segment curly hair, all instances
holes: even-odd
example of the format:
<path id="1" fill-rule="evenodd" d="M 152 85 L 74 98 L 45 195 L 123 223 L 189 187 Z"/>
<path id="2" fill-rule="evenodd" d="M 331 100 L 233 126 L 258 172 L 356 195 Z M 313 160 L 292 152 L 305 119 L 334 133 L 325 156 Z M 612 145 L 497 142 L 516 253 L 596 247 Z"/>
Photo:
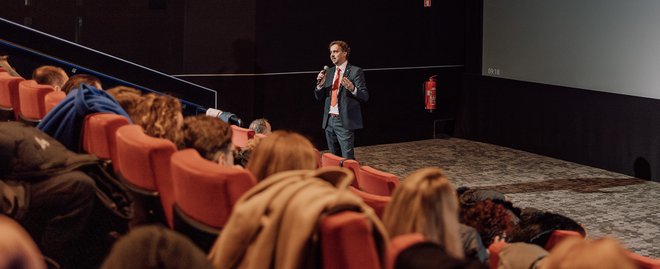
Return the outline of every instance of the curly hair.
<path id="1" fill-rule="evenodd" d="M 136 119 L 136 111 L 140 102 L 142 98 L 142 92 L 134 88 L 125 86 L 117 86 L 107 90 L 107 93 L 111 95 L 127 113 L 135 123 Z"/>
<path id="2" fill-rule="evenodd" d="M 507 234 L 509 234 L 514 225 L 513 216 L 503 205 L 496 203 L 489 199 L 478 202 L 472 206 L 467 206 L 461 207 L 460 219 L 462 223 L 475 228 L 478 232 L 484 245 L 487 246 L 491 244 L 495 236 L 501 236 Z"/>
<path id="3" fill-rule="evenodd" d="M 179 148 L 183 148 L 183 134 L 181 130 L 183 123 L 182 107 L 179 100 L 168 95 L 161 95 L 150 93 L 145 95 L 139 104 L 136 113 L 136 118 L 135 123 L 141 126 L 144 130 L 146 134 L 154 137 L 167 139 L 173 142 Z"/>
<path id="4" fill-rule="evenodd" d="M 197 115 L 195 116 L 190 116 L 185 118 L 183 128 L 184 143 L 187 148 L 193 148 L 197 150 L 201 156 L 210 161 L 217 162 L 220 154 L 218 153 L 231 154 L 232 146 L 232 130 L 230 125 L 217 118 L 204 115 Z"/>

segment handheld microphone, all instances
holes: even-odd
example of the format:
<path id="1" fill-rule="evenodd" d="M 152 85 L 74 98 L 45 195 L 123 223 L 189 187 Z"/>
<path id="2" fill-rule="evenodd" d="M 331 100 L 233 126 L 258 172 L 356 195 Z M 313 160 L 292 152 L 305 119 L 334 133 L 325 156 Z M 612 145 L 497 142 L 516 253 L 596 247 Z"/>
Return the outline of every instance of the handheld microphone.
<path id="1" fill-rule="evenodd" d="M 208 108 L 206 112 L 206 116 L 208 116 L 218 118 L 227 123 L 236 125 L 240 127 L 241 127 L 242 124 L 242 120 L 232 113 L 212 108 Z"/>
<path id="2" fill-rule="evenodd" d="M 328 69 L 330 68 L 326 65 L 324 65 L 323 70 L 321 72 L 324 74 L 326 74 Z M 320 83 L 321 79 L 317 79 L 317 84 Z"/>

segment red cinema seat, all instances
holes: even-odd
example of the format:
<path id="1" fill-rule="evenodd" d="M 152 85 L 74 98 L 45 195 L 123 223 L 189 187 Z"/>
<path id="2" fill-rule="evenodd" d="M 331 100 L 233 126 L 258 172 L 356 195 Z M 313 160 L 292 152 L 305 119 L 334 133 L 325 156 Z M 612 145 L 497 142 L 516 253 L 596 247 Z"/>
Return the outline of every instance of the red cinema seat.
<path id="1" fill-rule="evenodd" d="M 359 163 L 354 160 L 344 158 L 328 152 L 321 154 L 321 167 L 334 166 L 345 167 L 352 171 L 355 177 L 351 185 L 356 188 L 360 189 L 358 178 L 359 176 Z"/>
<path id="2" fill-rule="evenodd" d="M 322 263 L 324 269 L 378 269 L 383 267 L 381 264 L 373 233 L 372 223 L 363 215 L 359 213 L 351 211 L 344 211 L 323 218 L 320 225 L 321 233 L 321 240 Z"/>
<path id="3" fill-rule="evenodd" d="M 574 231 L 562 230 L 554 230 L 548 239 L 544 248 L 548 251 L 552 250 L 552 248 L 562 241 L 567 238 L 578 238 L 583 239 L 582 235 L 579 233 Z"/>
<path id="4" fill-rule="evenodd" d="M 362 190 L 369 193 L 384 196 L 391 196 L 394 190 L 398 186 L 399 182 L 398 177 L 392 174 L 381 171 L 368 166 L 362 166 L 359 170 L 360 175 L 359 180 L 359 185 Z"/>
<path id="5" fill-rule="evenodd" d="M 235 125 L 231 125 L 232 131 L 232 144 L 239 149 L 247 146 L 247 142 L 254 137 L 255 133 L 254 131 L 249 129 L 240 127 Z"/>
<path id="6" fill-rule="evenodd" d="M 348 188 L 355 194 L 361 198 L 366 204 L 372 208 L 378 217 L 382 219 L 384 211 L 387 205 L 391 201 L 391 196 L 382 196 L 369 193 L 359 190 L 352 186 Z"/>
<path id="7" fill-rule="evenodd" d="M 425 241 L 424 236 L 420 233 L 410 233 L 408 234 L 403 234 L 395 237 L 391 239 L 388 251 L 387 269 L 394 269 L 398 255 L 403 251 L 416 244 Z"/>
<path id="8" fill-rule="evenodd" d="M 170 159 L 172 154 L 177 150 L 175 145 L 170 140 L 147 136 L 139 125 L 130 124 L 120 127 L 116 133 L 117 153 L 119 176 L 133 195 L 135 208 L 135 216 L 132 225 L 155 222 L 168 223 L 172 228 L 172 206 L 174 202 L 173 186 L 171 182 Z"/>
<path id="9" fill-rule="evenodd" d="M 16 120 L 19 120 L 20 108 L 19 93 L 18 95 L 19 87 L 19 83 L 25 80 L 20 77 L 14 77 L 5 72 L 0 72 L 0 110 L 4 111 L 8 111 L 10 117 L 12 117 Z"/>
<path id="10" fill-rule="evenodd" d="M 119 128 L 130 123 L 129 119 L 120 115 L 108 113 L 96 113 L 85 116 L 83 126 L 83 131 L 82 146 L 85 152 L 92 154 L 101 159 L 112 160 L 115 172 L 119 172 L 116 166 L 117 158 L 116 133 Z"/>
<path id="11" fill-rule="evenodd" d="M 19 115 L 21 119 L 27 122 L 39 122 L 46 115 L 45 96 L 49 93 L 56 90 L 50 85 L 40 85 L 34 80 L 26 80 L 19 83 L 19 93 L 20 111 Z"/>
<path id="12" fill-rule="evenodd" d="M 67 96 L 66 95 L 63 91 L 54 91 L 49 93 L 45 96 L 44 102 L 45 104 L 46 115 L 48 113 Z"/>
<path id="13" fill-rule="evenodd" d="M 234 205 L 240 196 L 256 184 L 256 178 L 247 170 L 223 166 L 205 159 L 194 149 L 185 149 L 174 153 L 171 157 L 171 171 L 175 197 L 174 222 L 174 229 L 189 236 L 193 241 L 205 251 L 209 251 L 220 231 L 228 220 Z"/>

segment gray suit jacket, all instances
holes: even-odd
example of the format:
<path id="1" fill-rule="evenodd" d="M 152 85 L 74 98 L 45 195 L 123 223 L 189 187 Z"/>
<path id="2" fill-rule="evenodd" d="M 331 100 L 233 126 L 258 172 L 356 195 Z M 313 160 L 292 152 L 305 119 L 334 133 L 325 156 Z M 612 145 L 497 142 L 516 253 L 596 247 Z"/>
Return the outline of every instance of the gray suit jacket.
<path id="1" fill-rule="evenodd" d="M 363 71 L 360 67 L 352 65 L 348 62 L 344 75 L 354 84 L 357 91 L 355 95 L 347 89 L 340 85 L 338 95 L 338 108 L 343 127 L 350 130 L 363 128 L 363 124 L 361 108 L 361 103 L 368 102 L 369 96 Z M 328 113 L 331 101 L 331 92 L 334 74 L 336 73 L 336 66 L 329 69 L 326 74 L 326 79 L 321 89 L 315 89 L 314 93 L 316 100 L 324 100 L 324 113 L 322 127 L 324 130 L 327 125 L 328 119 Z"/>

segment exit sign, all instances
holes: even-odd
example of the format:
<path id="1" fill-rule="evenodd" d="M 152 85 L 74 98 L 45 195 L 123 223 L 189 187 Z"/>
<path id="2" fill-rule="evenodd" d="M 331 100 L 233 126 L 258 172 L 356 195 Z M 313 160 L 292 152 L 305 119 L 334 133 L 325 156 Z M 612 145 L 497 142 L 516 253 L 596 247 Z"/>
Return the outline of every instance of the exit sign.
<path id="1" fill-rule="evenodd" d="M 424 7 L 431 7 L 431 0 L 424 0 Z"/>

